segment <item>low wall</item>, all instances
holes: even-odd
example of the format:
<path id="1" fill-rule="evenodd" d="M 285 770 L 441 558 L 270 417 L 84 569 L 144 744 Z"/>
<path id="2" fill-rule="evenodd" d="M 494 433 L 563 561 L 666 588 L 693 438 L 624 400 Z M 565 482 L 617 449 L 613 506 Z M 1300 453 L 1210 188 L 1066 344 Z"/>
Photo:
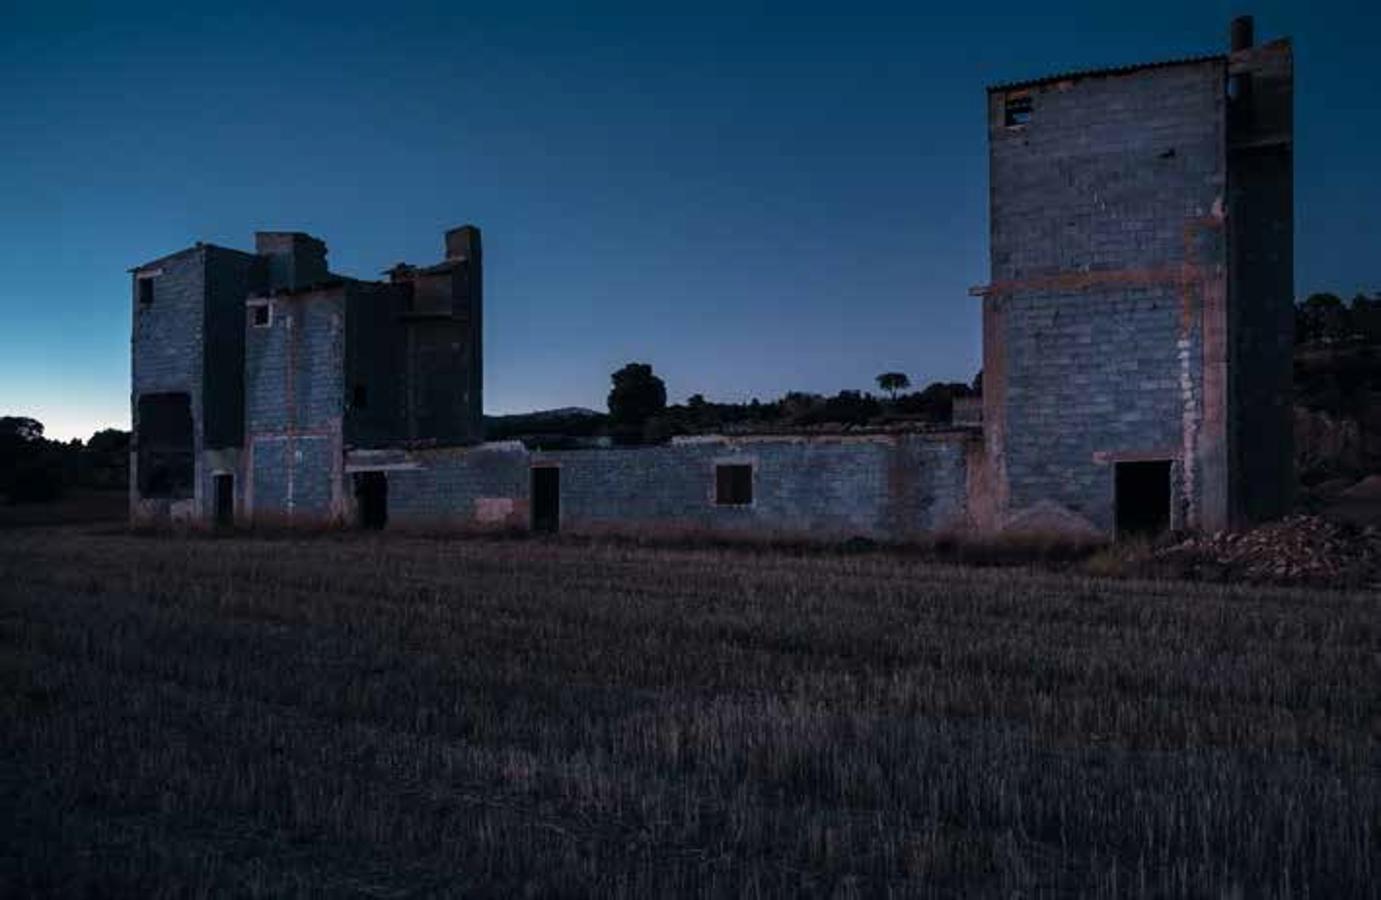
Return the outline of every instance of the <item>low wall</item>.
<path id="1" fill-rule="evenodd" d="M 518 442 L 412 452 L 387 458 L 356 453 L 346 456 L 346 471 L 384 471 L 388 482 L 389 526 L 527 528 L 530 520 L 530 469 L 543 466 L 559 468 L 560 526 L 564 531 L 663 527 L 718 531 L 853 536 L 899 539 L 928 532 L 961 529 L 969 524 L 967 497 L 967 445 L 975 438 L 965 433 L 804 436 L 697 437 L 649 447 L 528 452 Z M 724 463 L 752 466 L 752 500 L 740 506 L 716 503 L 716 466 Z"/>

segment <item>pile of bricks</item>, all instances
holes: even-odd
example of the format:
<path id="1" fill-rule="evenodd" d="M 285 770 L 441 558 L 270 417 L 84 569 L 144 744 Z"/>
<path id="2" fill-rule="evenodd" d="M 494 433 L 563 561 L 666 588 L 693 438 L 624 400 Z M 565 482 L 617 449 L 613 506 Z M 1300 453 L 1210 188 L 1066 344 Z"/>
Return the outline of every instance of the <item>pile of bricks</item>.
<path id="1" fill-rule="evenodd" d="M 1374 526 L 1360 529 L 1309 515 L 1296 515 L 1246 532 L 1225 532 L 1195 536 L 1158 553 L 1163 560 L 1189 564 L 1195 568 L 1214 569 L 1234 579 L 1302 584 L 1381 587 L 1381 530 Z"/>

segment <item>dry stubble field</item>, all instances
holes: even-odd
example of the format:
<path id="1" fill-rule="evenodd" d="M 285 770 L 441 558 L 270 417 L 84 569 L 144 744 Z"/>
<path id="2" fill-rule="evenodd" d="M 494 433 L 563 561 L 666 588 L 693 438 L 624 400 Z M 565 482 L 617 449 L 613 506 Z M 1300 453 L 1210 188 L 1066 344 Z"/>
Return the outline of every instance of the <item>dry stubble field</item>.
<path id="1" fill-rule="evenodd" d="M 1373 595 L 1090 579 L 1074 575 L 941 567 L 881 553 L 812 556 L 794 552 L 659 549 L 617 544 L 347 536 L 182 538 L 54 528 L 0 532 L 0 808 L 4 815 L 0 894 L 13 895 L 514 896 L 1041 894 L 1303 896 L 1376 895 L 1381 877 L 1381 602 Z"/>

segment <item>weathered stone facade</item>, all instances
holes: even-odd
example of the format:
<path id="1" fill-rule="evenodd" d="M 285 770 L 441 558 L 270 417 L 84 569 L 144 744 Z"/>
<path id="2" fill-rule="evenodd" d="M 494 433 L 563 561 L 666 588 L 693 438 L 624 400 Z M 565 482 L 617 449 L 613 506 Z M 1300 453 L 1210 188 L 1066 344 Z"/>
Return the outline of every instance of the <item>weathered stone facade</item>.
<path id="1" fill-rule="evenodd" d="M 991 159 L 991 283 L 983 287 L 984 389 L 981 408 L 962 407 L 963 424 L 937 432 L 706 436 L 646 447 L 545 451 L 482 442 L 483 273 L 479 231 L 468 225 L 446 234 L 444 262 L 424 268 L 399 264 L 377 283 L 333 275 L 320 240 L 296 232 L 260 232 L 252 254 L 202 244 L 133 269 L 134 518 L 463 528 L 676 529 L 895 539 L 960 529 L 1057 529 L 1111 536 L 1126 529 L 1222 528 L 1281 513 L 1290 502 L 1291 64 L 1288 41 L 1255 47 L 1239 22 L 1230 55 L 1059 76 L 989 89 L 987 109 Z"/>
<path id="2" fill-rule="evenodd" d="M 1271 145 L 1286 154 L 1267 175 L 1245 179 L 1236 146 L 1245 138 L 1240 98 L 1230 98 L 1231 80 L 1258 68 L 1275 73 L 1269 109 L 1289 108 L 1289 44 L 1280 42 L 1219 57 L 1063 76 L 989 89 L 992 283 L 979 290 L 984 304 L 984 421 L 996 527 L 1061 528 L 1108 534 L 1126 526 L 1140 500 L 1118 495 L 1118 467 L 1162 463 L 1168 527 L 1220 529 L 1286 511 L 1293 473 L 1279 455 L 1288 452 L 1290 302 L 1289 116 L 1250 116 L 1253 139 L 1269 118 Z M 1272 267 L 1243 257 L 1244 237 Z"/>
<path id="3" fill-rule="evenodd" d="M 447 234 L 447 260 L 424 270 L 400 264 L 387 282 L 366 282 L 333 274 L 326 268 L 326 244 L 300 232 L 259 232 L 254 254 L 202 244 L 138 267 L 133 271 L 132 400 L 134 427 L 131 514 L 136 521 L 345 521 L 351 513 L 343 462 L 346 444 L 361 447 L 475 443 L 482 439 L 480 341 L 482 267 L 479 230 L 466 225 Z"/>
<path id="4" fill-rule="evenodd" d="M 559 468 L 561 529 L 592 530 L 634 527 L 641 530 L 748 531 L 786 536 L 819 535 L 903 539 L 937 531 L 957 531 L 967 528 L 966 453 L 975 433 L 955 430 L 930 434 L 793 435 L 711 436 L 676 439 L 664 446 L 532 452 L 516 441 L 455 450 L 419 451 L 394 458 L 387 472 L 389 523 L 440 527 L 529 527 L 533 468 Z M 716 468 L 727 464 L 752 467 L 752 499 L 744 504 L 722 504 L 716 494 Z M 358 471 L 383 464 L 380 460 L 351 455 L 346 466 Z"/>

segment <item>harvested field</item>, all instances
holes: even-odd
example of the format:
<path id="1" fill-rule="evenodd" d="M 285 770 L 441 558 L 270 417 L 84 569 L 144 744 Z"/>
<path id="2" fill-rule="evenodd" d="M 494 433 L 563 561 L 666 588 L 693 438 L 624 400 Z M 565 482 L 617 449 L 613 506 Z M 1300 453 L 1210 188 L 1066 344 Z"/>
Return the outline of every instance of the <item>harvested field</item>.
<path id="1" fill-rule="evenodd" d="M 1068 574 L 945 567 L 881 553 L 826 557 L 776 551 L 660 549 L 615 544 L 345 536 L 181 538 L 50 528 L 0 533 L 0 806 L 4 814 L 0 893 L 282 896 L 800 894 L 1375 896 L 1381 883 L 1381 601 L 1373 594 L 1094 579 Z"/>

